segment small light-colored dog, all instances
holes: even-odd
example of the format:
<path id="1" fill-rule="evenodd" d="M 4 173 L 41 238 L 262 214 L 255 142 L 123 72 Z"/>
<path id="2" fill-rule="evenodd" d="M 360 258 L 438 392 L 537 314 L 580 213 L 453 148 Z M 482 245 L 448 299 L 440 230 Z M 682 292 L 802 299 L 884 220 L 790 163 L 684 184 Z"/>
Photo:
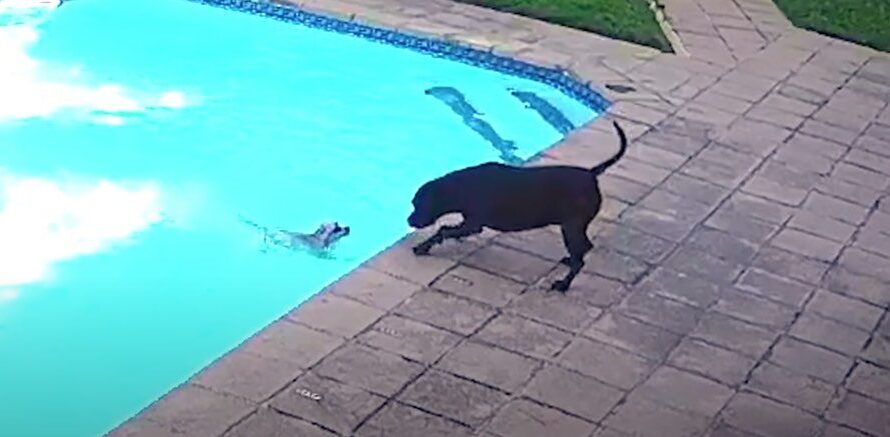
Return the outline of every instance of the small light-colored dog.
<path id="1" fill-rule="evenodd" d="M 323 223 L 312 233 L 302 233 L 280 229 L 274 230 L 242 218 L 241 221 L 261 231 L 263 235 L 263 241 L 265 245 L 272 244 L 290 250 L 307 250 L 317 256 L 325 257 L 332 248 L 335 243 L 350 233 L 350 226 L 342 226 L 337 222 L 327 222 Z"/>

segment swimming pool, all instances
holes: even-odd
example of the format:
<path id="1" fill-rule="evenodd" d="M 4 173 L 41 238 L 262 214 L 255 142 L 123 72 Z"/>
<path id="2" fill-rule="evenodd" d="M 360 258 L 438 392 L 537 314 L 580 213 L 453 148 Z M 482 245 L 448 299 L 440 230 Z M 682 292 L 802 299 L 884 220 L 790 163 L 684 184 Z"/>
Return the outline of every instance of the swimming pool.
<path id="1" fill-rule="evenodd" d="M 412 193 L 424 181 L 460 167 L 491 160 L 521 160 L 562 139 L 560 124 L 546 121 L 547 108 L 527 108 L 515 91 L 534 93 L 576 127 L 597 116 L 597 111 L 542 83 L 351 36 L 181 0 L 75 0 L 57 9 L 30 8 L 27 1 L 0 0 L 0 171 L 0 431 L 9 436 L 93 436 L 109 430 L 279 316 L 405 234 Z M 245 219 L 268 227 L 311 232 L 320 222 L 337 220 L 353 229 L 329 258 L 263 245 L 263 238 Z"/>

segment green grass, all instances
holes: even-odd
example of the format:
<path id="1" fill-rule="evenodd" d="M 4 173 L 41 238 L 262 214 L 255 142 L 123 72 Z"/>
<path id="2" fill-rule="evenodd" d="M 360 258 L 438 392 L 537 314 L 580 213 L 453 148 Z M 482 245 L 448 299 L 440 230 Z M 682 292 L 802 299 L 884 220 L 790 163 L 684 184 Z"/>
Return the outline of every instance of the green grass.
<path id="1" fill-rule="evenodd" d="M 869 46 L 884 51 L 890 51 L 890 0 L 775 0 L 777 5 L 796 26 L 804 28 L 835 37 Z"/>
<path id="2" fill-rule="evenodd" d="M 672 52 L 671 48 L 646 0 L 457 0 L 467 3 L 538 19 L 565 26 L 593 32 L 613 38 L 637 43 L 656 48 L 665 52 Z"/>

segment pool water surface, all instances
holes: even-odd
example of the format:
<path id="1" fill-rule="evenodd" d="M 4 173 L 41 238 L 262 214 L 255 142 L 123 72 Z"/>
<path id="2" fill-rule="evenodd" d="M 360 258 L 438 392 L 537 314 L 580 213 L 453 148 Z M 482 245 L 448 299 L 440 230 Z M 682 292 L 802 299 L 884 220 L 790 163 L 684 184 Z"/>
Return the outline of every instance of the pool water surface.
<path id="1" fill-rule="evenodd" d="M 0 0 L 0 391 L 0 434 L 15 437 L 100 435 L 120 423 L 278 317 L 404 235 L 412 195 L 420 183 L 457 168 L 510 156 L 518 162 L 559 141 L 566 128 L 552 125 L 509 90 L 532 91 L 577 127 L 598 116 L 596 111 L 544 84 L 361 39 L 182 0 L 73 0 L 56 9 L 10 7 L 22 0 Z M 327 257 L 264 243 L 262 233 L 245 221 L 270 228 L 310 233 L 323 221 L 338 221 L 352 230 Z M 434 86 L 450 90 L 441 98 L 426 92 Z"/>

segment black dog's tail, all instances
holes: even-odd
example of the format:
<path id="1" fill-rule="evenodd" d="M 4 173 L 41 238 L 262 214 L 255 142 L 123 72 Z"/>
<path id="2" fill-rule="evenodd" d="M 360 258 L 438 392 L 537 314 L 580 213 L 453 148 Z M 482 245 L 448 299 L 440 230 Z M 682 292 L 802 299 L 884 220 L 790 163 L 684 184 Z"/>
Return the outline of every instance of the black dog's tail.
<path id="1" fill-rule="evenodd" d="M 594 167 L 590 170 L 594 177 L 598 176 L 605 172 L 610 167 L 618 162 L 624 155 L 626 151 L 628 143 L 625 133 L 618 123 L 613 121 L 613 124 L 619 137 L 620 143 L 620 148 L 618 152 L 608 160 Z"/>

